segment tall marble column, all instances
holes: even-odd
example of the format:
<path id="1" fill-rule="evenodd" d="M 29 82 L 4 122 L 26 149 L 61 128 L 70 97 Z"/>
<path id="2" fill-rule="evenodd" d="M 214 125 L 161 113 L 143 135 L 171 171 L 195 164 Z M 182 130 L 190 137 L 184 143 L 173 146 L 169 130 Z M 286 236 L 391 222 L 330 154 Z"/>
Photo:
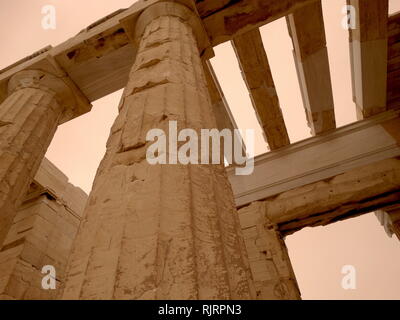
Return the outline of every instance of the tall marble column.
<path id="1" fill-rule="evenodd" d="M 138 41 L 138 52 L 122 101 L 119 114 L 112 128 L 105 156 L 100 165 L 85 212 L 85 218 L 78 233 L 70 262 L 63 299 L 248 299 L 254 297 L 254 291 L 232 192 L 223 165 L 148 164 L 145 152 L 151 143 L 146 141 L 146 133 L 153 128 L 163 129 L 169 138 L 168 127 L 169 121 L 177 121 L 178 129 L 191 128 L 199 132 L 201 128 L 216 128 L 216 123 L 207 89 L 198 45 L 201 31 L 197 27 L 200 21 L 190 8 L 174 2 L 161 2 L 146 9 L 138 19 L 135 30 Z"/>
<path id="2" fill-rule="evenodd" d="M 9 81 L 8 86 L 9 96 L 0 106 L 0 248 L 10 227 L 20 202 L 27 191 L 53 137 L 60 119 L 64 111 L 64 102 L 70 99 L 70 89 L 57 77 L 45 72 L 36 70 L 27 70 L 16 73 Z"/>

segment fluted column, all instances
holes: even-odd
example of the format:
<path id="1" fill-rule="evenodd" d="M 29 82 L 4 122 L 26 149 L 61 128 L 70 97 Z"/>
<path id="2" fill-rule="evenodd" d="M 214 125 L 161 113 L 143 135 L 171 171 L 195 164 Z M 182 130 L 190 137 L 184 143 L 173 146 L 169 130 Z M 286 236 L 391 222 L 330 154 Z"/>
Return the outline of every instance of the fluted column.
<path id="1" fill-rule="evenodd" d="M 69 90 L 62 80 L 46 72 L 34 70 L 17 72 L 9 81 L 8 88 L 9 96 L 0 106 L 0 248 L 13 220 L 21 200 L 27 191 L 53 137 L 60 119 L 64 111 L 64 101 L 69 99 Z"/>
<path id="2" fill-rule="evenodd" d="M 145 140 L 147 132 L 153 128 L 163 129 L 168 138 L 168 121 L 177 121 L 178 129 L 191 128 L 199 132 L 201 128 L 215 128 L 216 124 L 207 89 L 198 47 L 199 33 L 195 26 L 200 20 L 185 6 L 175 3 L 162 2 L 148 8 L 140 16 L 136 26 L 136 35 L 140 41 L 137 56 L 120 107 L 120 112 L 112 128 L 105 156 L 100 165 L 85 212 L 85 219 L 78 234 L 70 262 L 63 299 L 252 299 L 254 291 L 231 189 L 223 165 L 196 165 L 166 164 L 150 165 L 146 159 L 146 151 L 150 143 Z"/>

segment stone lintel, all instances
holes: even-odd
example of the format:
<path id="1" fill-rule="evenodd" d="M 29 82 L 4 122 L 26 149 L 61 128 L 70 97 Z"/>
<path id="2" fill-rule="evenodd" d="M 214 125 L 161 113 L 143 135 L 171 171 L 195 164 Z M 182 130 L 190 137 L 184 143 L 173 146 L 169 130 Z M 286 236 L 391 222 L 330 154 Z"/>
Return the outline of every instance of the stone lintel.
<path id="1" fill-rule="evenodd" d="M 355 0 L 347 0 L 347 3 L 355 8 L 357 16 L 355 29 L 349 29 L 349 38 L 350 58 L 352 73 L 352 79 L 353 99 L 356 104 L 357 115 L 358 119 L 366 118 L 387 110 L 387 80 L 388 58 L 388 0 L 371 0 L 367 1 Z"/>
<path id="2" fill-rule="evenodd" d="M 119 10 L 95 22 L 75 36 L 48 51 L 55 60 L 87 98 L 91 102 L 123 88 L 127 82 L 130 69 L 134 62 L 136 49 L 132 41 L 132 36 L 134 32 L 134 23 L 143 10 L 156 3 L 169 0 L 141 0 L 126 9 Z M 211 41 L 211 45 L 215 46 L 225 41 L 231 40 L 234 35 L 241 33 L 275 20 L 288 14 L 305 5 L 317 0 L 282 0 L 265 3 L 261 0 L 253 1 L 247 0 L 233 1 L 227 5 L 226 1 L 206 0 L 196 4 L 199 14 L 203 21 L 204 27 Z M 209 58 L 213 55 L 211 47 L 204 52 L 204 57 Z M 241 23 L 236 23 L 243 13 L 245 17 Z M 183 4 L 188 2 L 183 0 Z"/>
<path id="3" fill-rule="evenodd" d="M 239 209 L 239 213 L 246 212 L 258 203 L 262 204 L 266 223 L 276 224 L 280 233 L 285 237 L 306 227 L 324 226 L 336 222 L 379 210 L 390 213 L 385 217 L 377 217 L 389 232 L 398 234 L 400 229 L 400 215 L 398 210 L 391 210 L 391 206 L 398 206 L 400 202 L 400 157 L 380 161 L 353 169 L 341 174 L 287 191 L 273 197 L 268 198 L 263 201 L 257 201 Z M 242 228 L 245 228 L 242 220 Z"/>
<path id="4" fill-rule="evenodd" d="M 234 167 L 226 168 L 234 193 L 237 207 L 242 207 L 254 201 L 262 200 L 299 187 L 330 178 L 361 166 L 371 164 L 375 162 L 400 156 L 400 138 L 398 134 L 398 127 L 400 123 L 400 110 L 391 110 L 367 119 L 350 124 L 318 136 L 313 137 L 290 145 L 278 150 L 257 156 L 254 160 L 255 166 L 253 174 L 246 176 L 238 176 L 234 174 Z"/>

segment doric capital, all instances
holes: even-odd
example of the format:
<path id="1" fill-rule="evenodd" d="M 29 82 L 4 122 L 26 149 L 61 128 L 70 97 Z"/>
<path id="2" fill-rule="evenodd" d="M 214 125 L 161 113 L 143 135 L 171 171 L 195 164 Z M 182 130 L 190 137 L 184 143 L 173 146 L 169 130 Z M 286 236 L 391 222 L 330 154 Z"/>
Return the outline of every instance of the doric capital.
<path id="1" fill-rule="evenodd" d="M 11 77 L 8 83 L 8 94 L 10 95 L 14 92 L 22 89 L 29 88 L 38 89 L 52 93 L 54 93 L 59 103 L 63 105 L 72 105 L 74 100 L 73 94 L 70 88 L 59 78 L 47 72 L 39 70 L 24 70 L 19 72 L 18 72 Z"/>
<path id="2" fill-rule="evenodd" d="M 74 117 L 74 115 L 78 109 L 80 109 L 82 102 L 77 95 L 75 88 L 68 84 L 63 77 L 58 77 L 48 72 L 40 70 L 24 70 L 16 73 L 9 79 L 8 86 L 8 93 L 9 95 L 16 91 L 26 88 L 33 88 L 52 93 L 54 94 L 57 101 L 65 110 L 60 122 L 62 123 Z"/>
<path id="3" fill-rule="evenodd" d="M 90 102 L 64 71 L 59 66 L 55 60 L 47 51 L 31 58 L 31 57 L 22 60 L 11 67 L 4 70 L 0 73 L 0 104 L 12 93 L 23 88 L 34 88 L 55 93 L 55 96 L 60 105 L 65 109 L 59 123 L 64 123 L 85 113 L 91 110 L 91 106 Z"/>
<path id="4" fill-rule="evenodd" d="M 177 17 L 191 26 L 196 37 L 200 55 L 208 58 L 213 56 L 212 49 L 207 33 L 198 14 L 195 6 L 193 0 L 181 0 L 177 1 L 165 1 L 156 3 L 146 8 L 139 17 L 136 23 L 135 32 L 135 41 L 138 45 L 147 25 L 152 21 L 162 16 L 172 16 Z"/>

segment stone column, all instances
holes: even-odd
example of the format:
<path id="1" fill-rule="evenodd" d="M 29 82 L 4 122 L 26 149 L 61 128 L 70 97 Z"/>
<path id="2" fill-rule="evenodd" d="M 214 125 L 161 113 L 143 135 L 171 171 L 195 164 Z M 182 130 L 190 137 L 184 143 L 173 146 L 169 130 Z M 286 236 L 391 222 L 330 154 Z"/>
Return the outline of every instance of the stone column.
<path id="1" fill-rule="evenodd" d="M 257 297 L 258 300 L 300 300 L 301 296 L 285 243 L 278 229 L 277 225 L 268 220 L 266 210 L 265 202 L 253 202 L 252 204 L 239 210 L 239 216 L 252 271 Z"/>
<path id="2" fill-rule="evenodd" d="M 62 80 L 46 72 L 35 70 L 28 70 L 19 72 L 12 76 L 8 84 L 9 97 L 0 105 L 0 247 L 8 232 L 21 200 L 27 191 L 53 137 L 60 119 L 64 111 L 64 103 L 70 99 L 70 91 Z"/>
<path id="3" fill-rule="evenodd" d="M 198 132 L 202 128 L 216 128 L 216 122 L 213 114 L 200 57 L 200 21 L 190 9 L 178 3 L 161 2 L 146 9 L 140 16 L 136 26 L 136 35 L 139 43 L 137 56 L 120 107 L 120 112 L 112 128 L 105 156 L 100 165 L 85 212 L 85 218 L 78 233 L 70 262 L 63 299 L 248 299 L 255 296 L 232 192 L 223 165 L 198 165 L 164 164 L 150 165 L 146 159 L 146 151 L 150 143 L 145 140 L 147 132 L 154 127 L 164 130 L 168 139 L 168 121 L 177 121 L 178 129 L 191 128 Z"/>

